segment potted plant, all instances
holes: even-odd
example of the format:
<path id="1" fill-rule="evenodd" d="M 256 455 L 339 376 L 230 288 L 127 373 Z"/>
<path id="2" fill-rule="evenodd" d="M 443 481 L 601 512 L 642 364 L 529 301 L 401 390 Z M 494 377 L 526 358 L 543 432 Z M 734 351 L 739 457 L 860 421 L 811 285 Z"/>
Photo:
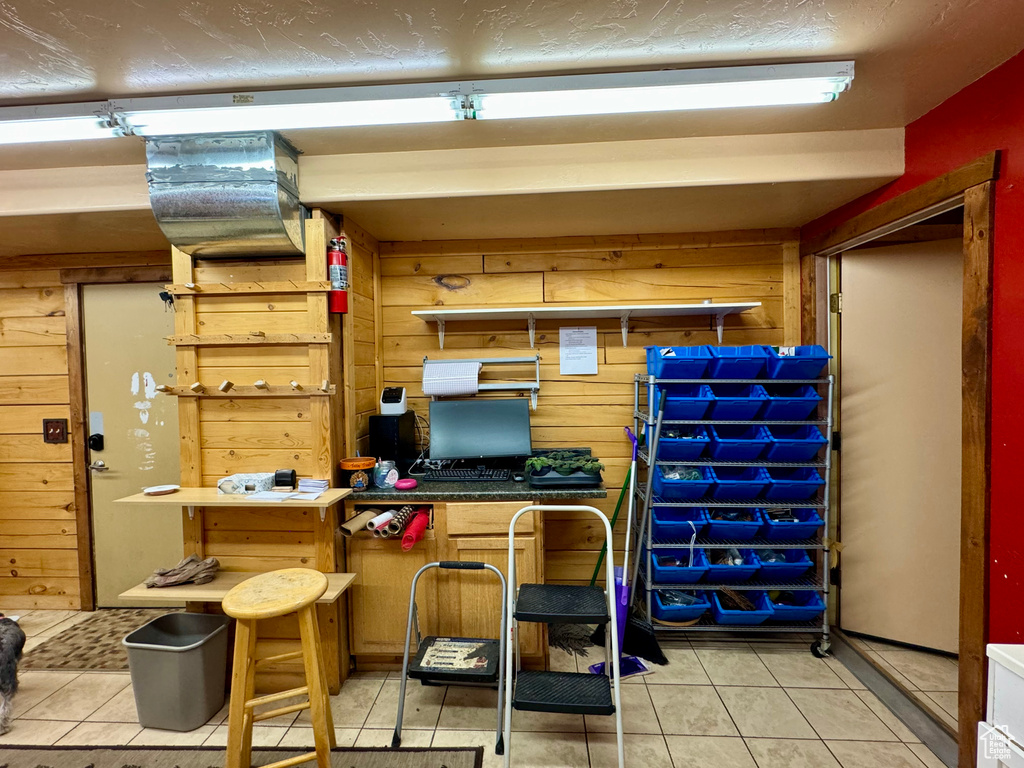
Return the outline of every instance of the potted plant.
<path id="1" fill-rule="evenodd" d="M 594 457 L 582 455 L 569 451 L 553 451 L 544 455 L 531 457 L 525 461 L 525 469 L 537 477 L 546 475 L 553 470 L 559 475 L 567 477 L 579 473 L 585 474 L 592 477 L 598 475 L 604 469 L 604 465 Z"/>

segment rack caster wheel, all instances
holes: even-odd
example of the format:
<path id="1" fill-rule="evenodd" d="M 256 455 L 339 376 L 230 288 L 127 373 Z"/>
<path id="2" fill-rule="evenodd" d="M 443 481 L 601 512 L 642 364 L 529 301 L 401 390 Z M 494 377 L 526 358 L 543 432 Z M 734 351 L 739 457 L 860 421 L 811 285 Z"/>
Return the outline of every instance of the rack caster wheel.
<path id="1" fill-rule="evenodd" d="M 822 641 L 814 641 L 810 646 L 810 650 L 813 656 L 817 658 L 825 658 L 831 655 L 829 652 L 830 644 Z"/>

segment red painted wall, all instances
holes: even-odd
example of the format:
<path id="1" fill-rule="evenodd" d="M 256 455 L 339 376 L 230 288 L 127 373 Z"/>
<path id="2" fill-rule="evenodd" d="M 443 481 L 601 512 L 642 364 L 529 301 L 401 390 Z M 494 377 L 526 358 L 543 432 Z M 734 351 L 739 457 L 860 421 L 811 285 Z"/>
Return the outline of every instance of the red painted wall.
<path id="1" fill-rule="evenodd" d="M 906 171 L 900 179 L 808 225 L 803 232 L 812 235 L 999 148 L 1002 152 L 1000 177 L 996 183 L 995 221 L 992 388 L 990 618 L 990 642 L 1024 643 L 1024 51 L 958 93 L 906 128 Z"/>

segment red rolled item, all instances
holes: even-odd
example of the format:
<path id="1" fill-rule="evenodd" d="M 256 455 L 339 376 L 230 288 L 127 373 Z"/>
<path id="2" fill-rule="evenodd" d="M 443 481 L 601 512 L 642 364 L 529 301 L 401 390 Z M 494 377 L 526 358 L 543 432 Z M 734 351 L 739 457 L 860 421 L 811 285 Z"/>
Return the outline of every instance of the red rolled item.
<path id="1" fill-rule="evenodd" d="M 419 541 L 423 538 L 429 519 L 428 513 L 421 511 L 416 513 L 405 529 L 402 539 L 402 547 L 403 551 L 410 551 L 415 545 Z"/>

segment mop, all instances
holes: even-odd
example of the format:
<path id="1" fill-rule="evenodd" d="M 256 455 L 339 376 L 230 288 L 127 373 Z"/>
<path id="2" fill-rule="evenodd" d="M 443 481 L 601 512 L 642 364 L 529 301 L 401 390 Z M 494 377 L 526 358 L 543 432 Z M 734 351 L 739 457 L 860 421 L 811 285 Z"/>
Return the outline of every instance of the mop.
<path id="1" fill-rule="evenodd" d="M 614 618 L 620 649 L 627 647 L 627 626 L 633 628 L 634 623 L 628 619 L 630 589 L 627 580 L 635 494 L 635 481 L 638 446 L 636 437 L 627 426 L 624 430 L 632 443 L 632 456 L 629 474 L 629 497 L 627 510 L 626 541 L 623 566 L 615 568 L 615 592 L 616 610 Z M 665 664 L 667 660 L 662 653 L 651 631 L 649 641 L 646 633 L 633 632 L 628 638 L 628 647 L 640 649 L 634 651 L 656 663 Z M 620 679 L 649 673 L 653 671 L 646 663 L 636 656 L 620 655 Z M 604 625 L 599 625 L 591 640 L 597 645 L 604 645 Z M 605 674 L 605 662 L 588 666 L 589 671 L 594 674 Z"/>

